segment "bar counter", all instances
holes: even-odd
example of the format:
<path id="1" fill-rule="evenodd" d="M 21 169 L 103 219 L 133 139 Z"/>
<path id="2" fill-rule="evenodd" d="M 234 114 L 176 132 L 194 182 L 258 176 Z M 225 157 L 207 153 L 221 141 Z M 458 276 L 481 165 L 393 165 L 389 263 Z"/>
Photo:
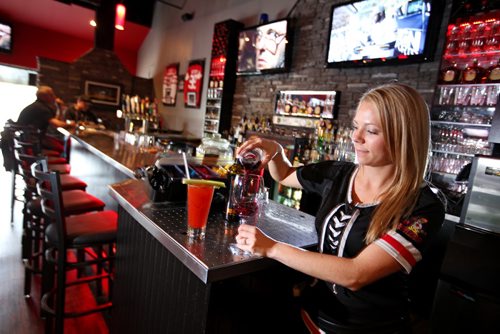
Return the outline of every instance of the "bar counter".
<path id="1" fill-rule="evenodd" d="M 201 241 L 194 241 L 187 237 L 186 233 L 187 219 L 185 203 L 164 202 L 156 203 L 150 201 L 149 190 L 145 182 L 137 180 L 130 180 L 111 185 L 112 197 L 116 199 L 120 207 L 124 209 L 130 215 L 164 247 L 173 254 L 204 283 L 225 279 L 263 268 L 274 261 L 246 255 L 233 255 L 230 249 L 230 243 L 235 243 L 236 226 L 229 226 L 225 223 L 223 212 L 220 207 L 211 210 L 207 227 L 205 239 Z M 317 236 L 314 226 L 314 217 L 270 200 L 259 219 L 258 225 L 260 229 L 272 238 L 303 248 L 309 248 L 317 245 Z"/>
<path id="2" fill-rule="evenodd" d="M 234 255 L 229 246 L 234 241 L 236 226 L 226 226 L 221 207 L 214 207 L 211 211 L 204 240 L 190 240 L 186 234 L 186 212 L 185 203 L 155 203 L 150 200 L 148 185 L 139 180 L 128 180 L 110 186 L 112 195 L 119 203 L 119 224 L 117 246 L 116 273 L 111 326 L 111 333 L 251 333 L 262 332 L 263 324 L 268 324 L 277 331 L 287 328 L 293 332 L 293 322 L 289 320 L 293 311 L 292 284 L 301 275 L 270 259 L 247 255 Z M 272 201 L 266 207 L 257 225 L 272 238 L 305 248 L 314 247 L 317 241 L 313 217 Z"/>
<path id="3" fill-rule="evenodd" d="M 80 146 L 118 170 L 125 175 L 131 178 L 135 177 L 134 172 L 136 168 L 153 164 L 155 160 L 156 155 L 151 153 L 145 152 L 132 145 L 126 143 L 122 140 L 116 140 L 117 134 L 112 131 L 88 129 L 84 131 L 74 132 L 68 132 L 62 128 L 61 132 L 66 135 L 70 136 L 74 139 L 71 153 L 73 154 L 76 148 Z"/>
<path id="4" fill-rule="evenodd" d="M 154 163 L 155 155 L 136 151 L 133 146 L 115 141 L 111 134 L 93 133 L 89 135 L 72 135 L 76 140 L 72 148 L 72 166 L 75 151 L 81 149 L 121 173 L 121 180 L 109 186 L 109 193 L 118 205 L 119 220 L 112 316 L 110 322 L 110 333 L 247 333 L 266 332 L 272 329 L 276 332 L 294 332 L 295 324 L 292 320 L 291 312 L 295 312 L 291 285 L 305 277 L 273 260 L 256 256 L 232 254 L 229 245 L 234 242 L 237 226 L 227 226 L 223 218 L 224 207 L 220 203 L 212 205 L 204 241 L 191 241 L 186 234 L 186 212 L 185 203 L 165 202 L 152 202 L 152 190 L 145 181 L 131 178 L 134 168 Z M 313 248 L 318 243 L 314 223 L 314 217 L 270 200 L 259 220 L 258 226 L 272 238 L 303 248 Z M 88 163 L 77 163 L 88 169 Z"/>

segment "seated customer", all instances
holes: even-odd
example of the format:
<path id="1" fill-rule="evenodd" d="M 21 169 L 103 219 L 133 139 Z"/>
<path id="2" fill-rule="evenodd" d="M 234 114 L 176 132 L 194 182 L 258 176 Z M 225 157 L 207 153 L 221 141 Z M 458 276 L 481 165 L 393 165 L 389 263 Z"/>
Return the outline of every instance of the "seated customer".
<path id="1" fill-rule="evenodd" d="M 30 125 L 37 129 L 41 132 L 42 140 L 42 147 L 62 152 L 64 151 L 64 139 L 61 137 L 47 134 L 47 131 L 50 126 L 55 127 L 61 127 L 65 128 L 74 126 L 74 122 L 65 122 L 56 118 L 56 113 L 57 109 L 56 104 L 56 96 L 52 88 L 48 86 L 40 86 L 36 93 L 36 101 L 24 108 L 20 114 L 17 123 L 20 125 Z"/>
<path id="2" fill-rule="evenodd" d="M 87 123 L 89 122 L 97 124 L 98 122 L 98 118 L 91 110 L 92 104 L 89 97 L 84 95 L 78 97 L 76 103 L 72 106 L 67 109 L 65 113 L 65 120 L 71 120 L 77 122 L 82 122 Z"/>

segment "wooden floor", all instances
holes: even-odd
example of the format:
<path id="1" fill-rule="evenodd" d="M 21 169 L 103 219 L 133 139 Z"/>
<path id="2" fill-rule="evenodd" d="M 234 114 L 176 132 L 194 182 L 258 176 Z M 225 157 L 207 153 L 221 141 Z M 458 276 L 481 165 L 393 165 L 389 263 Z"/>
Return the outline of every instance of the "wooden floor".
<path id="1" fill-rule="evenodd" d="M 35 277 L 32 286 L 32 298 L 23 297 L 24 269 L 21 259 L 21 238 L 22 204 L 18 201 L 15 206 L 15 216 L 14 224 L 10 223 L 11 174 L 4 169 L 2 159 L 0 154 L 0 287 L 0 334 L 33 334 L 44 333 L 44 320 L 39 317 L 40 277 Z M 109 333 L 104 316 L 109 318 L 109 315 L 94 314 L 88 316 L 65 320 L 65 333 L 79 333 L 92 334 Z M 95 303 L 91 290 L 87 286 L 69 289 L 66 302 L 69 309 Z"/>

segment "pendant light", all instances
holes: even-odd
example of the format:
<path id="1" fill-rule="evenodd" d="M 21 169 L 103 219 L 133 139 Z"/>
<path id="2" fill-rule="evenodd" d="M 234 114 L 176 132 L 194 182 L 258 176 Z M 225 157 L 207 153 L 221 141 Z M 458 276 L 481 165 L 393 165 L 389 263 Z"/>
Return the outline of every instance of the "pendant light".
<path id="1" fill-rule="evenodd" d="M 125 21 L 126 13 L 126 8 L 124 4 L 122 3 L 120 3 L 116 5 L 115 24 L 115 28 L 118 30 L 124 30 Z"/>

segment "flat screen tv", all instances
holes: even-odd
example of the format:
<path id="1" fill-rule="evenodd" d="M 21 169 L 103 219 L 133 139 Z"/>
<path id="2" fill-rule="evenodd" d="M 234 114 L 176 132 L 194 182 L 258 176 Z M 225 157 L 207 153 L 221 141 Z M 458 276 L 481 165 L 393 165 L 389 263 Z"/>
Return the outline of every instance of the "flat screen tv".
<path id="1" fill-rule="evenodd" d="M 442 1 L 424 0 L 359 0 L 332 6 L 329 36 L 326 61 L 328 67 L 356 66 L 407 63 L 426 61 L 432 60 L 442 12 Z"/>
<path id="2" fill-rule="evenodd" d="M 289 20 L 284 19 L 271 22 L 242 30 L 239 34 L 239 41 L 237 71 L 238 75 L 264 74 L 268 73 L 283 72 L 287 71 L 290 59 L 291 47 L 290 38 L 291 32 Z"/>
<path id="3" fill-rule="evenodd" d="M 9 24 L 4 22 L 0 21 L 0 52 L 8 53 L 12 52 L 12 25 Z"/>

